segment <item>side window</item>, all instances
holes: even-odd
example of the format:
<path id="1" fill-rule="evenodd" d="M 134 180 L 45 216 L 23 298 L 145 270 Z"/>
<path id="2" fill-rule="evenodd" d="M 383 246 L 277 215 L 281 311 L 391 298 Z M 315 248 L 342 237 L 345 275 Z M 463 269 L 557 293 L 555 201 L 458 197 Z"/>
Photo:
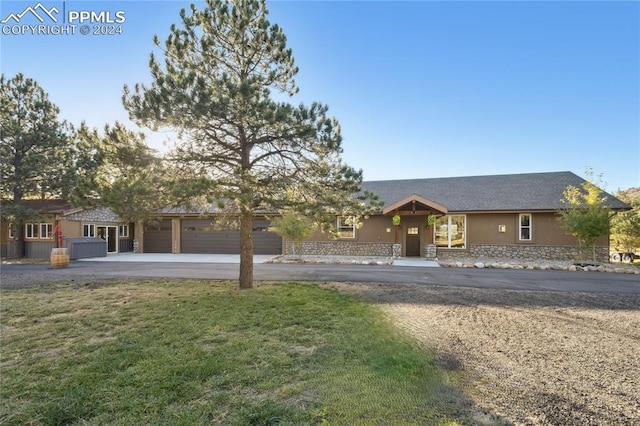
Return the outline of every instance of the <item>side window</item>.
<path id="1" fill-rule="evenodd" d="M 45 239 L 47 239 L 52 237 L 53 229 L 53 224 L 49 223 L 41 223 L 40 226 L 40 238 Z"/>
<path id="2" fill-rule="evenodd" d="M 355 221 L 353 217 L 338 217 L 337 222 L 338 233 L 340 238 L 355 238 Z"/>
<path id="3" fill-rule="evenodd" d="M 26 225 L 25 223 L 25 238 L 30 239 L 34 239 L 39 238 L 39 228 L 38 224 L 31 223 L 27 223 Z"/>
<path id="4" fill-rule="evenodd" d="M 95 225 L 93 224 L 86 224 L 84 225 L 83 226 L 83 236 L 86 237 L 94 237 L 96 236 L 95 231 Z"/>
<path id="5" fill-rule="evenodd" d="M 532 214 L 519 214 L 519 241 L 532 241 Z"/>

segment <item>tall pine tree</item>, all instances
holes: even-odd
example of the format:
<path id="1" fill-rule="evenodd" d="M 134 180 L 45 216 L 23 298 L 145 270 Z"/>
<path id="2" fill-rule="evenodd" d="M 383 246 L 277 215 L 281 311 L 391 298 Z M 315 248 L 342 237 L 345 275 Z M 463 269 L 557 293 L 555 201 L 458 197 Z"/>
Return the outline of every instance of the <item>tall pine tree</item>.
<path id="1" fill-rule="evenodd" d="M 360 215 L 378 206 L 371 194 L 353 197 L 361 191 L 362 174 L 342 162 L 341 134 L 338 122 L 327 116 L 327 107 L 319 103 L 297 106 L 273 100 L 271 91 L 292 96 L 298 91 L 294 78 L 298 70 L 281 28 L 267 20 L 268 11 L 264 0 L 207 0 L 205 9 L 199 10 L 192 4 L 189 12 L 181 10 L 181 26 L 172 25 L 170 35 L 162 45 L 156 35 L 153 42 L 164 54 L 163 67 L 152 53 L 150 63 L 153 80 L 150 86 L 136 85 L 133 91 L 125 86 L 123 101 L 132 119 L 151 128 L 166 127 L 175 129 L 184 141 L 171 152 L 169 157 L 188 173 L 206 179 L 207 184 L 197 186 L 199 194 L 239 214 L 241 240 L 240 288 L 251 288 L 253 284 L 253 254 L 252 227 L 253 213 L 260 209 L 279 210 L 291 206 L 328 226 L 333 223 L 336 214 Z"/>
<path id="2" fill-rule="evenodd" d="M 13 222 L 16 254 L 19 258 L 25 255 L 24 232 L 24 223 L 36 214 L 24 206 L 23 200 L 34 199 L 66 198 L 75 184 L 75 172 L 90 160 L 80 149 L 73 136 L 71 126 L 58 118 L 59 108 L 49 100 L 49 96 L 37 82 L 19 73 L 8 80 L 3 73 L 0 77 L 0 197 L 2 201 L 2 217 Z"/>
<path id="3" fill-rule="evenodd" d="M 123 124 L 116 122 L 113 126 L 105 125 L 104 134 L 100 135 L 96 129 L 91 129 L 83 124 L 77 132 L 81 139 L 90 142 L 96 153 L 96 164 L 92 171 L 81 176 L 72 195 L 72 200 L 76 206 L 107 206 L 124 222 L 144 222 L 148 220 L 160 210 L 168 205 L 169 180 L 171 175 L 155 152 L 145 142 L 144 134 L 127 129 Z"/>

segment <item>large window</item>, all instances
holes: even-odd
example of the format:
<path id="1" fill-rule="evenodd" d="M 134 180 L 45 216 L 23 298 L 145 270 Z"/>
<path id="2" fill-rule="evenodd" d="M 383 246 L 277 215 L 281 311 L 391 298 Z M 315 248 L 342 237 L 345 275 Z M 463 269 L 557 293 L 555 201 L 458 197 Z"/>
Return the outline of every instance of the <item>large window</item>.
<path id="1" fill-rule="evenodd" d="M 30 239 L 48 239 L 52 237 L 53 229 L 53 223 L 26 223 L 25 226 L 25 238 Z"/>
<path id="2" fill-rule="evenodd" d="M 466 216 L 462 215 L 452 215 L 438 218 L 435 224 L 435 239 L 434 239 L 436 246 L 446 248 L 466 248 Z"/>
<path id="3" fill-rule="evenodd" d="M 532 241 L 532 214 L 519 214 L 519 241 Z"/>
<path id="4" fill-rule="evenodd" d="M 338 217 L 337 226 L 340 239 L 341 238 L 355 238 L 355 218 L 351 217 Z"/>

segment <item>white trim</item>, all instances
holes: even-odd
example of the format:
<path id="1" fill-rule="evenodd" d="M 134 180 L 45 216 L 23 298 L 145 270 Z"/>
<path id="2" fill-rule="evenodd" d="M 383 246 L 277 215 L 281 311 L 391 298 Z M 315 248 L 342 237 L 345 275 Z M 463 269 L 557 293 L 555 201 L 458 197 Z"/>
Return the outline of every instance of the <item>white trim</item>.
<path id="1" fill-rule="evenodd" d="M 41 223 L 39 224 L 40 228 L 39 234 L 41 239 L 49 239 L 53 237 L 53 224 L 51 223 Z"/>
<path id="2" fill-rule="evenodd" d="M 95 237 L 96 235 L 96 225 L 94 224 L 83 224 L 83 237 Z"/>
<path id="3" fill-rule="evenodd" d="M 467 215 L 463 214 L 452 214 L 436 219 L 436 225 L 439 220 L 446 218 L 448 223 L 444 224 L 441 224 L 440 227 L 445 226 L 446 228 L 445 232 L 447 232 L 447 246 L 438 245 L 438 247 L 442 248 L 451 249 L 457 249 L 462 250 L 467 248 L 466 236 L 467 230 Z M 463 224 L 464 228 L 462 233 L 463 241 L 463 247 L 452 247 L 452 232 L 449 230 L 453 229 L 452 220 L 453 217 L 457 217 L 460 216 L 464 218 Z M 438 226 L 434 226 L 434 230 L 433 239 L 437 246 L 437 238 Z"/>
<path id="4" fill-rule="evenodd" d="M 53 228 L 53 223 L 47 222 L 40 223 L 24 223 L 24 238 L 29 240 L 44 239 L 48 239 L 52 238 Z M 46 231 L 43 233 L 42 231 Z"/>
<path id="5" fill-rule="evenodd" d="M 340 239 L 354 239 L 355 237 L 356 227 L 355 218 L 353 218 L 342 216 L 337 216 L 337 228 Z M 351 236 L 343 236 L 342 232 L 349 232 L 349 229 L 351 229 Z M 344 223 L 343 220 L 350 220 L 353 222 L 350 224 Z"/>
<path id="6" fill-rule="evenodd" d="M 525 241 L 529 242 L 533 240 L 533 213 L 520 213 L 518 216 L 518 241 Z M 526 216 L 530 217 L 529 218 L 529 223 L 526 227 L 522 225 L 522 218 Z M 529 233 L 529 238 L 522 238 L 522 229 L 528 229 Z"/>

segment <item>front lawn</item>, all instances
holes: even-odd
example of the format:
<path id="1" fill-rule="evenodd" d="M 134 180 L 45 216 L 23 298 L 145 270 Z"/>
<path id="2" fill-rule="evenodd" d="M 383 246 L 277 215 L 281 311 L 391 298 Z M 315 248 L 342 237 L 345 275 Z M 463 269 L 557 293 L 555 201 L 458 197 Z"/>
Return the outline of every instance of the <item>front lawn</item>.
<path id="1" fill-rule="evenodd" d="M 249 425 L 292 424 L 448 424 L 455 421 L 455 391 L 447 385 L 443 374 L 434 367 L 429 356 L 386 320 L 379 309 L 347 295 L 308 284 L 288 283 L 262 285 L 254 290 L 238 291 L 237 284 L 201 281 L 141 281 L 102 286 L 90 284 L 53 286 L 30 290 L 1 292 L 0 423 L 6 425 L 116 424 Z"/>

